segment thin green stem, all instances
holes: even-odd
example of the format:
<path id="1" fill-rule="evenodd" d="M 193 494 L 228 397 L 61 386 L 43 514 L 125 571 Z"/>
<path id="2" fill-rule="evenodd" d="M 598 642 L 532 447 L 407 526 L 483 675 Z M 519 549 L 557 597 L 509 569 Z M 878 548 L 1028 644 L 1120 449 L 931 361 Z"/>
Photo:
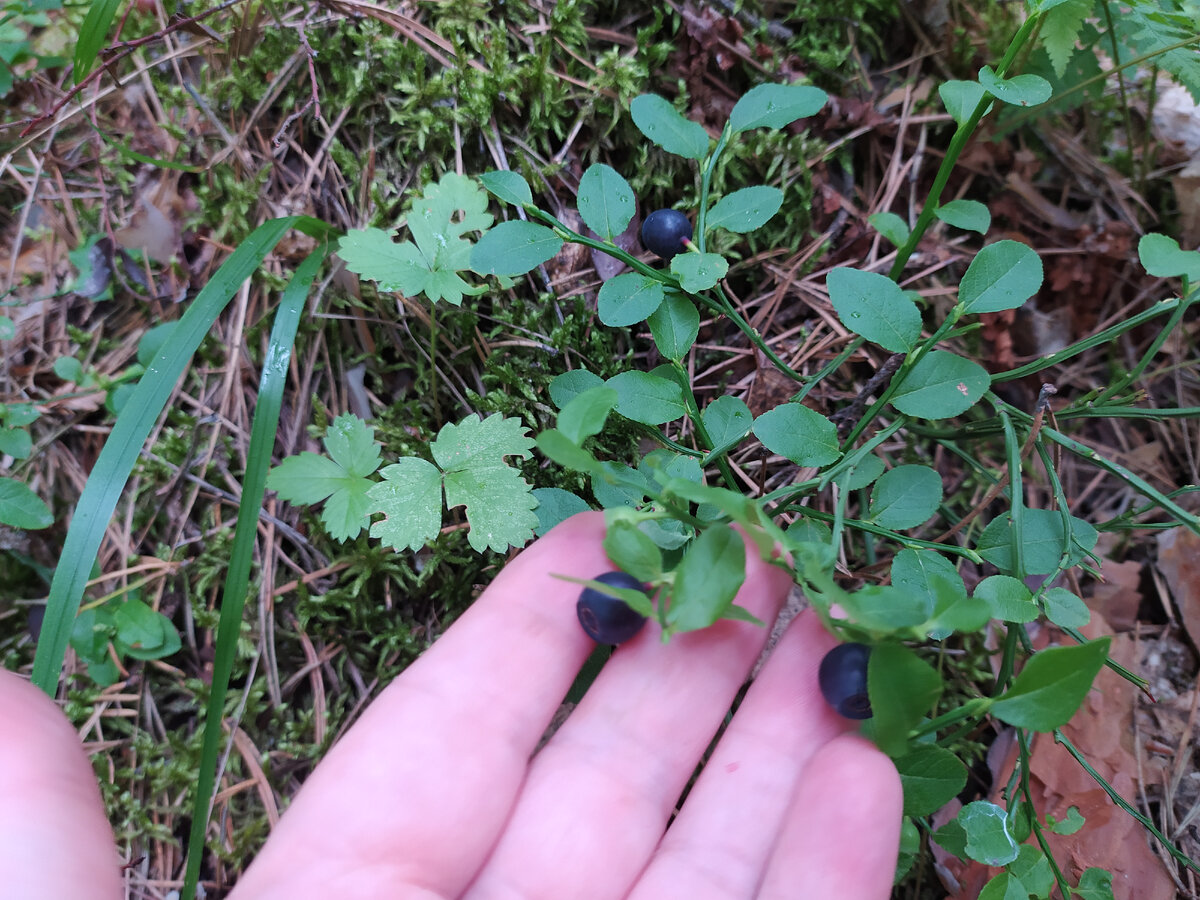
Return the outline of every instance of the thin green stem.
<path id="1" fill-rule="evenodd" d="M 842 517 L 842 524 L 886 538 L 910 549 L 928 549 L 956 556 L 960 556 L 981 565 L 984 560 L 974 550 L 964 547 L 921 540 L 887 529 L 866 521 Z M 834 514 L 826 513 L 803 506 L 803 514 L 819 520 L 836 524 L 837 518 Z M 776 513 L 786 512 L 791 510 L 779 508 Z"/>
<path id="2" fill-rule="evenodd" d="M 1026 730 L 1017 727 L 1016 732 L 1018 740 L 1019 754 L 1020 791 L 1031 811 L 1030 826 L 1042 851 L 1050 865 L 1057 884 L 1064 900 L 1068 900 L 1072 896 L 1069 885 L 1059 866 L 1045 837 L 1037 813 L 1029 782 L 1030 762 L 1030 752 Z"/>
<path id="3" fill-rule="evenodd" d="M 690 418 L 696 431 L 696 435 L 705 450 L 714 450 L 715 445 L 703 422 L 697 400 L 691 388 L 687 372 L 680 361 L 672 359 L 671 364 L 677 376 L 677 380 L 681 386 L 683 399 Z M 729 490 L 738 491 L 741 490 L 726 459 L 723 454 L 717 458 L 715 462 Z"/>

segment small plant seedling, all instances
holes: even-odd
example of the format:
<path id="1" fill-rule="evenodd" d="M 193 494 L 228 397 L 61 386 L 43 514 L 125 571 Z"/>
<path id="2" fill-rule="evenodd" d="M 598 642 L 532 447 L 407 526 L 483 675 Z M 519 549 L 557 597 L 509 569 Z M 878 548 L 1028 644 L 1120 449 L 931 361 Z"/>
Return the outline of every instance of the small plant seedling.
<path id="1" fill-rule="evenodd" d="M 585 587 L 581 593 L 576 606 L 579 621 L 586 634 L 596 642 L 602 644 L 619 645 L 631 639 L 639 633 L 647 621 L 647 617 L 634 609 L 622 599 L 591 587 Z M 645 591 L 645 586 L 639 580 L 624 572 L 616 571 L 600 574 L 593 580 L 604 585 L 630 590 Z"/>
<path id="2" fill-rule="evenodd" d="M 845 718 L 861 720 L 871 718 L 872 712 L 868 692 L 867 671 L 871 650 L 869 646 L 855 642 L 839 644 L 826 654 L 819 665 L 818 680 L 821 691 L 827 703 Z"/>

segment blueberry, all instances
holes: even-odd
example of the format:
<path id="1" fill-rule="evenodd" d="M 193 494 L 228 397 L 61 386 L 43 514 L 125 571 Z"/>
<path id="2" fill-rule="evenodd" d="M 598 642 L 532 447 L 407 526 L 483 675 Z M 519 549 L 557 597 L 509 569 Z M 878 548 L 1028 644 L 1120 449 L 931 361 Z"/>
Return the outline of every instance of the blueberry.
<path id="1" fill-rule="evenodd" d="M 643 246 L 664 260 L 669 260 L 684 250 L 684 242 L 691 239 L 693 235 L 692 225 L 685 214 L 673 209 L 662 209 L 653 212 L 645 218 L 641 227 L 640 235 Z"/>
<path id="2" fill-rule="evenodd" d="M 631 639 L 639 632 L 645 623 L 646 617 L 637 612 L 621 599 L 606 595 L 590 588 L 584 588 L 577 602 L 577 614 L 584 631 L 597 643 L 616 645 Z M 617 570 L 596 576 L 595 580 L 610 586 L 646 591 L 646 586 L 631 575 Z"/>
<path id="3" fill-rule="evenodd" d="M 866 719 L 872 716 L 867 687 L 867 670 L 871 647 L 860 643 L 845 643 L 834 648 L 825 655 L 819 666 L 818 679 L 821 691 L 826 701 L 842 716 L 852 719 Z"/>

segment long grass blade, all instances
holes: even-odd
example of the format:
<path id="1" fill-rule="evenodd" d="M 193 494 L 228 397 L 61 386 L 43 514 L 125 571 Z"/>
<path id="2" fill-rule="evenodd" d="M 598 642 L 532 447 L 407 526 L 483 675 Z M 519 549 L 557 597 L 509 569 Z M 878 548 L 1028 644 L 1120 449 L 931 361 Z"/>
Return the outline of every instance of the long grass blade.
<path id="1" fill-rule="evenodd" d="M 73 624 L 103 536 L 142 448 L 182 374 L 208 331 L 242 284 L 287 231 L 293 227 L 319 238 L 329 232 L 327 224 L 306 216 L 293 216 L 268 221 L 250 233 L 197 296 L 140 380 L 121 411 L 80 496 L 51 585 L 33 668 L 33 682 L 49 695 L 54 697 Z"/>
<path id="2" fill-rule="evenodd" d="M 327 245 L 313 252 L 301 263 L 284 292 L 275 319 L 264 364 L 251 429 L 250 442 L 229 567 L 226 574 L 218 626 L 212 683 L 206 711 L 200 765 L 189 836 L 185 877 L 181 898 L 192 898 L 196 890 L 213 795 L 226 696 L 236 656 L 238 637 L 249 585 L 257 525 L 277 431 L 287 371 L 300 318 L 312 283 L 329 250 Z"/>
<path id="3" fill-rule="evenodd" d="M 73 79 L 76 84 L 80 83 L 90 72 L 100 51 L 106 40 L 110 27 L 121 4 L 121 0 L 94 0 L 81 26 L 73 63 Z"/>

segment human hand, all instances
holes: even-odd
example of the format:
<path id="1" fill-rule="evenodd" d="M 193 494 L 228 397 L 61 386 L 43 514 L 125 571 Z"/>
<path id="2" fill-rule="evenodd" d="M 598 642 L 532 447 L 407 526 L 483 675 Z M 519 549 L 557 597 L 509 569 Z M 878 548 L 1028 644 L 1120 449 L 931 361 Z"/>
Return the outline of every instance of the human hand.
<path id="1" fill-rule="evenodd" d="M 653 622 L 615 653 L 578 707 L 538 754 L 530 757 L 593 644 L 578 626 L 574 608 L 578 588 L 553 574 L 588 578 L 612 568 L 602 549 L 603 515 L 586 513 L 562 524 L 511 562 L 459 621 L 380 695 L 316 769 L 232 894 L 233 900 L 423 898 L 630 898 L 634 900 L 788 898 L 880 899 L 890 894 L 901 818 L 901 792 L 894 766 L 825 704 L 817 688 L 816 665 L 834 642 L 811 614 L 802 614 L 786 631 L 672 822 L 676 804 L 766 640 L 764 628 L 727 620 L 662 644 Z M 45 834 L 48 850 L 11 857 L 12 840 L 0 842 L 6 873 L 31 858 L 60 858 L 69 845 L 84 879 L 16 897 L 116 897 L 114 852 L 90 773 L 60 715 L 45 739 L 78 758 L 60 774 L 33 754 L 22 763 L 41 776 L 12 783 L 0 774 L 1 839 L 33 808 L 73 810 L 55 821 L 71 835 Z M 791 587 L 787 575 L 750 552 L 738 603 L 765 621 L 772 621 Z M 44 717 L 54 707 L 25 684 L 17 693 Z M 23 714 L 2 700 L 9 677 L 0 683 L 0 711 L 6 723 Z M 13 771 L 4 761 L 8 738 L 0 736 L 0 773 Z"/>

